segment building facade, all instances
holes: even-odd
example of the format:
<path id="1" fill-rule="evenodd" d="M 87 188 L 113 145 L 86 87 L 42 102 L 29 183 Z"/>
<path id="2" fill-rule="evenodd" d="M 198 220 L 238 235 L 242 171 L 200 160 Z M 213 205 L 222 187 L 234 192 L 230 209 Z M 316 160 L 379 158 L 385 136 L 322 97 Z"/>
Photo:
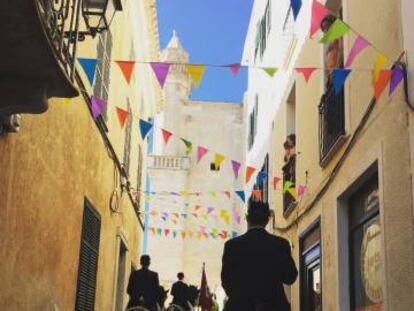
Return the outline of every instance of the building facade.
<path id="1" fill-rule="evenodd" d="M 329 81 L 332 68 L 327 68 L 328 49 L 318 42 L 321 32 L 312 39 L 308 39 L 312 2 L 304 1 L 298 17 L 294 19 L 289 1 L 255 1 L 245 46 L 244 61 L 250 65 L 279 68 L 273 78 L 256 68 L 250 69 L 245 112 L 245 140 L 249 142 L 246 149 L 248 164 L 259 167 L 268 161 L 269 186 L 269 202 L 275 214 L 273 229 L 275 234 L 281 235 L 290 240 L 293 254 L 300 272 L 299 279 L 287 291 L 290 295 L 292 310 L 327 310 L 331 311 L 366 310 L 412 310 L 414 279 L 414 247 L 412 161 L 412 112 L 405 99 L 402 85 L 390 97 L 387 88 L 379 99 L 375 101 L 372 72 L 378 51 L 387 57 L 386 69 L 391 69 L 397 60 L 408 61 L 412 58 L 411 37 L 408 32 L 410 21 L 405 17 L 404 1 L 327 1 L 322 3 L 335 15 L 339 16 L 371 43 L 356 59 L 342 92 L 335 93 Z M 356 37 L 352 30 L 342 39 L 337 68 L 342 68 Z M 307 83 L 295 68 L 316 68 Z M 301 190 L 306 189 L 303 195 L 297 195 Z M 407 54 L 400 58 L 404 49 Z M 256 132 L 252 122 L 259 128 Z"/>
<path id="2" fill-rule="evenodd" d="M 21 91 L 34 92 L 22 99 L 39 99 L 38 92 L 53 96 L 34 110 L 17 104 L 11 108 L 2 102 L 0 149 L 0 231 L 3 238 L 0 243 L 0 271 L 3 277 L 0 293 L 0 305 L 2 310 L 109 310 L 120 311 L 125 309 L 128 299 L 126 288 L 131 270 L 138 268 L 143 224 L 140 218 L 141 198 L 134 196 L 133 188 L 145 187 L 146 145 L 139 136 L 138 118 L 146 119 L 162 109 L 160 89 L 150 67 L 137 64 L 128 85 L 115 60 L 140 61 L 153 61 L 159 58 L 157 21 L 154 1 L 114 1 L 116 12 L 108 29 L 93 37 L 81 32 L 87 29 L 82 18 L 73 33 L 66 32 L 64 37 L 58 31 L 70 29 L 51 23 L 53 14 L 66 12 L 69 24 L 73 8 L 80 7 L 80 1 L 53 2 L 55 7 L 48 7 L 48 1 L 32 1 L 34 8 L 21 6 L 15 10 L 1 12 L 2 17 L 21 18 L 31 24 L 32 34 L 36 33 L 35 25 L 43 27 L 44 35 L 25 39 L 33 46 L 25 51 L 35 57 L 42 56 L 35 48 L 44 40 L 47 44 L 43 72 L 51 71 L 53 61 L 57 63 L 56 68 L 72 68 L 59 74 L 63 79 L 54 78 L 48 82 L 49 91 L 39 91 L 39 86 L 28 83 L 25 75 L 36 74 L 36 64 L 30 63 L 27 72 L 20 72 L 20 68 L 9 68 L 7 62 L 25 62 L 28 58 L 23 54 L 21 59 L 2 59 L 0 67 L 8 70 L 2 72 L 1 88 L 12 95 L 10 90 L 19 89 L 19 85 L 6 86 L 2 83 L 7 80 L 22 83 Z M 95 76 L 92 86 L 76 58 L 97 58 Z M 91 111 L 91 94 L 107 102 L 100 116 L 94 120 Z M 12 128 L 9 121 L 9 113 L 25 113 L 20 116 L 21 127 L 19 133 L 6 133 Z M 129 113 L 122 130 L 115 107 L 120 107 Z M 21 27 L 8 34 L 28 36 L 29 33 L 19 34 L 27 24 L 22 22 Z M 85 37 L 83 41 L 65 40 L 75 34 Z M 61 83 L 68 83 L 65 89 L 76 90 L 64 93 Z M 77 42 L 76 54 L 71 54 L 73 42 Z M 1 53 L 9 53 L 15 44 L 6 44 L 9 48 Z M 3 37 L 3 32 L 0 40 L 12 40 L 12 37 Z M 69 100 L 60 97 L 74 97 Z"/>
<path id="3" fill-rule="evenodd" d="M 189 55 L 183 48 L 175 33 L 162 55 L 163 61 L 180 64 L 172 65 L 163 90 L 165 109 L 155 120 L 156 127 L 163 128 L 174 134 L 166 145 L 159 129 L 154 138 L 154 150 L 149 156 L 149 164 L 148 171 L 152 195 L 147 207 L 146 235 L 144 240 L 145 250 L 153 259 L 153 268 L 159 272 L 161 282 L 169 288 L 176 279 L 177 272 L 185 272 L 187 283 L 200 286 L 202 266 L 205 262 L 210 289 L 219 294 L 220 301 L 222 297 L 220 278 L 221 262 L 224 240 L 219 235 L 226 231 L 229 237 L 232 232 L 241 232 L 243 224 L 241 220 L 235 220 L 235 216 L 241 213 L 242 202 L 234 193 L 234 189 L 242 189 L 241 179 L 235 179 L 229 159 L 239 159 L 242 148 L 242 105 L 238 103 L 195 101 L 189 99 L 192 85 L 191 79 L 184 65 L 189 62 Z M 197 146 L 203 146 L 210 151 L 197 163 Z M 215 153 L 223 154 L 227 159 L 219 167 L 215 167 Z M 184 138 L 193 144 L 191 153 L 180 138 Z M 163 213 L 170 215 L 162 219 Z M 169 230 L 166 237 L 165 229 Z M 181 216 L 187 214 L 186 219 Z M 162 230 L 157 234 L 158 229 Z"/>

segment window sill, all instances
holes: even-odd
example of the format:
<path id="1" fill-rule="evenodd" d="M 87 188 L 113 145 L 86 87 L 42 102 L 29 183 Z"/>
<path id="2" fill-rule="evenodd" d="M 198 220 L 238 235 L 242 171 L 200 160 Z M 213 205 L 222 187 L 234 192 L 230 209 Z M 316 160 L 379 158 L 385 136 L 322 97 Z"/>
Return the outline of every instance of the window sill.
<path id="1" fill-rule="evenodd" d="M 297 202 L 295 201 L 293 202 L 291 202 L 287 208 L 283 211 L 283 216 L 284 218 L 288 218 L 293 211 L 296 207 L 297 206 Z"/>
<path id="2" fill-rule="evenodd" d="M 338 150 L 342 147 L 348 138 L 350 136 L 345 134 L 338 137 L 338 138 L 331 148 L 320 160 L 320 166 L 323 168 L 327 166 L 330 161 L 334 156 Z"/>

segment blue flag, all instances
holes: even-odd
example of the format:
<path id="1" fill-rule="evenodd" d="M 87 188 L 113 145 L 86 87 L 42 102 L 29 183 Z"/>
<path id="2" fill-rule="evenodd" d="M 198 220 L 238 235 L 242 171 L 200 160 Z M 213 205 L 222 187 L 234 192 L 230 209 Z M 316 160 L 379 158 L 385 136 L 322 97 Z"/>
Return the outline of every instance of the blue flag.
<path id="1" fill-rule="evenodd" d="M 148 122 L 141 119 L 140 120 L 140 130 L 143 141 L 147 135 L 152 128 L 153 126 L 152 124 Z"/>
<path id="2" fill-rule="evenodd" d="M 344 85 L 347 78 L 351 71 L 350 69 L 334 69 L 333 72 L 333 80 L 335 92 L 336 96 L 341 91 Z"/>
<path id="3" fill-rule="evenodd" d="M 302 6 L 302 0 L 291 0 L 291 5 L 294 18 L 294 20 L 296 20 Z"/>
<path id="4" fill-rule="evenodd" d="M 97 59 L 85 58 L 78 58 L 78 61 L 82 67 L 88 79 L 91 86 L 93 85 L 94 77 L 97 64 Z"/>
<path id="5" fill-rule="evenodd" d="M 244 203 L 245 201 L 245 193 L 242 189 L 241 191 L 235 191 L 235 192 L 240 198 Z"/>

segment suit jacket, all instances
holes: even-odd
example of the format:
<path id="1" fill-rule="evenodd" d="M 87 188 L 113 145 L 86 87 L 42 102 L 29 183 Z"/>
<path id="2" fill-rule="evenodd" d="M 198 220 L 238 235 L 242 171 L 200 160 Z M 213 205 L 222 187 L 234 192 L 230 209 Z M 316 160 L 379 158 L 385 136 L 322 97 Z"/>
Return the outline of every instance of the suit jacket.
<path id="1" fill-rule="evenodd" d="M 188 285 L 181 281 L 176 281 L 173 285 L 171 289 L 171 294 L 174 298 L 173 299 L 173 304 L 176 304 L 183 307 L 183 308 L 188 309 L 188 299 L 189 289 Z"/>
<path id="2" fill-rule="evenodd" d="M 150 309 L 151 311 L 156 310 L 156 304 L 159 300 L 160 292 L 160 288 L 158 274 L 154 272 L 147 269 L 140 269 L 140 270 L 132 272 L 130 276 L 127 291 L 130 297 L 128 308 L 134 307 L 138 306 L 140 301 L 140 297 L 143 297 L 146 307 Z"/>
<path id="3" fill-rule="evenodd" d="M 287 240 L 270 234 L 265 229 L 259 228 L 251 229 L 245 234 L 226 242 L 223 255 L 221 278 L 223 287 L 228 297 L 225 311 L 290 311 L 290 305 L 285 295 L 284 291 L 283 284 L 292 284 L 296 279 L 298 273 L 291 254 L 290 246 Z"/>

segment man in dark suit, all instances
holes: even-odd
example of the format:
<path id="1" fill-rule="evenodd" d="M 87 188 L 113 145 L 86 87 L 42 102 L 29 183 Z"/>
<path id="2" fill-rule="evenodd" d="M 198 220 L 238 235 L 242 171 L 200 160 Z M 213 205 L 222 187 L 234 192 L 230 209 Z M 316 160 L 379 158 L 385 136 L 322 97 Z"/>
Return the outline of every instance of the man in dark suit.
<path id="1" fill-rule="evenodd" d="M 283 283 L 290 285 L 296 280 L 298 272 L 292 257 L 289 242 L 282 238 L 268 233 L 265 228 L 269 220 L 270 213 L 268 204 L 254 201 L 251 197 L 249 201 L 247 220 L 248 224 L 248 230 L 245 234 L 226 242 L 223 253 L 221 279 L 223 287 L 228 297 L 225 309 L 227 311 L 290 311 L 290 305 L 284 293 Z"/>
<path id="2" fill-rule="evenodd" d="M 130 299 L 127 308 L 130 308 L 140 306 L 144 306 L 151 311 L 157 311 L 157 303 L 160 297 L 160 288 L 158 274 L 150 270 L 149 271 L 150 261 L 150 257 L 147 255 L 142 255 L 140 261 L 142 267 L 140 270 L 132 272 L 130 276 L 127 291 L 130 297 Z"/>
<path id="3" fill-rule="evenodd" d="M 189 310 L 188 302 L 189 292 L 189 288 L 187 284 L 183 281 L 184 277 L 184 273 L 180 272 L 177 275 L 178 281 L 174 283 L 171 289 L 171 295 L 173 296 L 173 300 L 172 303 L 177 305 L 181 307 L 185 310 Z"/>

